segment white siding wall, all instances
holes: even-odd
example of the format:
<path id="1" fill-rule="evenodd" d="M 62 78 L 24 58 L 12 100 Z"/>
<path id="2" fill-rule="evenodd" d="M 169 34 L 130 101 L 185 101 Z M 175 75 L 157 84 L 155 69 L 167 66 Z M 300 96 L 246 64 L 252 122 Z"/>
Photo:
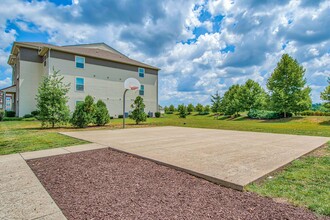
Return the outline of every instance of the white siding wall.
<path id="1" fill-rule="evenodd" d="M 29 62 L 20 60 L 20 64 L 19 87 L 19 92 L 18 99 L 19 109 L 18 116 L 21 117 L 25 115 L 26 114 L 30 114 L 32 110 L 33 111 L 36 110 L 36 100 L 35 100 L 38 89 L 39 84 L 41 81 L 43 73 L 43 67 L 41 63 Z"/>
<path id="2" fill-rule="evenodd" d="M 117 117 L 122 114 L 122 108 L 124 88 L 123 86 L 124 82 L 127 78 L 133 77 L 139 80 L 142 85 L 144 85 L 144 96 L 142 96 L 146 105 L 145 112 L 148 113 L 149 111 L 155 113 L 158 107 L 157 98 L 157 93 L 158 79 L 157 75 L 145 74 L 144 78 L 140 78 L 137 72 L 107 67 L 85 63 L 85 68 L 83 69 L 75 67 L 75 62 L 61 59 L 51 58 L 51 68 L 55 67 L 55 70 L 60 70 L 59 74 L 64 75 L 64 82 L 72 84 L 68 94 L 69 100 L 68 104 L 72 112 L 75 107 L 76 101 L 84 100 L 84 99 L 88 94 L 95 98 L 95 102 L 99 99 L 103 100 L 106 104 L 109 110 L 111 116 Z M 126 112 L 131 110 L 130 106 L 135 98 L 135 97 L 139 95 L 139 91 L 128 91 L 126 97 Z M 75 91 L 75 77 L 81 77 L 85 79 L 85 87 L 84 92 Z"/>

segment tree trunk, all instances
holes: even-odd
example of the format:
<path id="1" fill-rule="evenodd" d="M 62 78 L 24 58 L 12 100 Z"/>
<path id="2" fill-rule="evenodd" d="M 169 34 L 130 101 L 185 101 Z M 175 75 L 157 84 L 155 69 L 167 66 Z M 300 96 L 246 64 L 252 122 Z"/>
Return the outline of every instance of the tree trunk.
<path id="1" fill-rule="evenodd" d="M 284 118 L 286 118 L 286 112 L 284 112 Z"/>

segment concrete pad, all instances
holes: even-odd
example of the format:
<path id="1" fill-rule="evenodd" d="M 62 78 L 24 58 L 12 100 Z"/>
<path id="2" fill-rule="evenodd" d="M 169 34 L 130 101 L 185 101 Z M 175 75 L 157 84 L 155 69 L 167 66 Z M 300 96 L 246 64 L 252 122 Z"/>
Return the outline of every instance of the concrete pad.
<path id="1" fill-rule="evenodd" d="M 72 153 L 77 152 L 92 150 L 106 148 L 108 148 L 108 146 L 104 145 L 97 144 L 95 143 L 90 143 L 92 144 L 75 145 L 77 146 L 64 147 L 62 148 Z"/>
<path id="2" fill-rule="evenodd" d="M 25 161 L 19 154 L 0 156 L 0 219 L 33 219 L 51 216 L 57 213 L 57 219 L 66 219 L 60 210 L 44 188 Z"/>
<path id="3" fill-rule="evenodd" d="M 327 142 L 330 138 L 294 135 L 277 134 L 223 130 L 174 127 L 167 127 L 137 128 L 129 129 L 70 132 L 63 132 L 62 134 L 107 146 L 117 150 L 129 153 L 161 163 L 190 173 L 220 184 L 237 189 L 242 190 L 244 186 L 259 179 L 298 158 L 314 150 Z"/>
<path id="4" fill-rule="evenodd" d="M 58 155 L 70 153 L 70 152 L 62 148 L 54 148 L 52 149 L 42 150 L 38 151 L 34 151 L 21 153 L 21 156 L 26 160 L 40 158 L 45 157 Z"/>

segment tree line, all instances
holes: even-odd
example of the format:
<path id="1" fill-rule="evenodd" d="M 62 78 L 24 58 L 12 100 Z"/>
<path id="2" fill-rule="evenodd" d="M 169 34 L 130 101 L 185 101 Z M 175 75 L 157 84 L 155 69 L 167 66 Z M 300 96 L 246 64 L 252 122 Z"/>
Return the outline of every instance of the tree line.
<path id="1" fill-rule="evenodd" d="M 261 87 L 259 83 L 249 79 L 243 85 L 235 84 L 229 87 L 222 97 L 217 91 L 214 95 L 211 95 L 211 106 L 207 105 L 203 107 L 200 103 L 194 107 L 191 103 L 187 106 L 183 105 L 184 104 L 178 106 L 179 115 L 184 118 L 188 114 L 195 110 L 200 114 L 207 114 L 210 109 L 214 113 L 216 113 L 233 116 L 238 116 L 240 112 L 249 111 L 249 116 L 259 118 L 271 118 L 288 117 L 294 114 L 310 109 L 312 105 L 311 95 L 310 97 L 311 88 L 306 85 L 305 72 L 306 70 L 294 59 L 287 54 L 284 53 L 268 80 L 267 85 L 268 93 Z M 330 110 L 330 77 L 328 81 L 329 84 L 321 94 L 321 99 L 325 101 L 324 106 Z M 171 113 L 176 110 L 172 104 L 164 109 L 166 113 Z"/>

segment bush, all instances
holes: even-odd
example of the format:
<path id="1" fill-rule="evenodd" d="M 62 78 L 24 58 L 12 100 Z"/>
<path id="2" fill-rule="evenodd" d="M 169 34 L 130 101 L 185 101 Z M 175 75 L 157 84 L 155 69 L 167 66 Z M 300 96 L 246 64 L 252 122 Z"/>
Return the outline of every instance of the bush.
<path id="1" fill-rule="evenodd" d="M 251 109 L 248 113 L 248 117 L 254 119 L 276 119 L 281 118 L 281 114 L 273 111 L 261 110 Z"/>
<path id="2" fill-rule="evenodd" d="M 118 118 L 123 118 L 123 115 L 118 115 Z"/>
<path id="3" fill-rule="evenodd" d="M 112 116 L 110 116 L 110 119 L 114 119 L 114 117 Z"/>
<path id="4" fill-rule="evenodd" d="M 156 118 L 160 118 L 161 114 L 160 112 L 155 112 L 155 116 Z"/>
<path id="5" fill-rule="evenodd" d="M 40 112 L 37 110 L 34 111 L 33 112 L 32 110 L 31 115 L 35 117 L 36 116 L 38 116 Z"/>
<path id="6" fill-rule="evenodd" d="M 110 118 L 108 110 L 106 105 L 102 100 L 98 100 L 96 104 L 95 121 L 95 122 L 98 126 L 102 125 L 102 126 L 110 122 Z"/>
<path id="7" fill-rule="evenodd" d="M 171 111 L 168 111 L 164 113 L 168 114 L 173 114 L 175 112 Z"/>
<path id="8" fill-rule="evenodd" d="M 301 112 L 297 113 L 297 115 L 304 116 L 330 116 L 330 112 L 325 112 L 317 111 L 308 110 Z"/>
<path id="9" fill-rule="evenodd" d="M 88 95 L 85 99 L 84 102 L 81 102 L 77 104 L 74 112 L 71 119 L 71 122 L 73 126 L 83 128 L 89 126 L 87 125 L 95 122 L 95 106 L 94 101 L 92 97 Z"/>
<path id="10" fill-rule="evenodd" d="M 132 112 L 128 117 L 134 120 L 135 120 L 136 124 L 139 124 L 141 122 L 145 122 L 147 119 L 147 115 L 144 111 L 145 105 L 142 97 L 138 95 L 134 101 L 134 102 L 131 106 L 134 110 Z"/>
<path id="11" fill-rule="evenodd" d="M 20 121 L 24 118 L 16 117 L 5 117 L 4 116 L 3 121 Z"/>
<path id="12" fill-rule="evenodd" d="M 16 112 L 14 111 L 5 111 L 5 116 L 8 117 L 15 117 L 16 116 Z"/>
<path id="13" fill-rule="evenodd" d="M 34 121 L 38 120 L 34 117 L 29 117 L 31 118 L 23 118 L 22 121 Z"/>
<path id="14" fill-rule="evenodd" d="M 4 110 L 0 110 L 0 121 L 2 121 L 4 119 L 5 115 L 5 111 Z"/>
<path id="15" fill-rule="evenodd" d="M 31 114 L 27 114 L 22 117 L 24 118 L 32 118 L 34 116 Z"/>

